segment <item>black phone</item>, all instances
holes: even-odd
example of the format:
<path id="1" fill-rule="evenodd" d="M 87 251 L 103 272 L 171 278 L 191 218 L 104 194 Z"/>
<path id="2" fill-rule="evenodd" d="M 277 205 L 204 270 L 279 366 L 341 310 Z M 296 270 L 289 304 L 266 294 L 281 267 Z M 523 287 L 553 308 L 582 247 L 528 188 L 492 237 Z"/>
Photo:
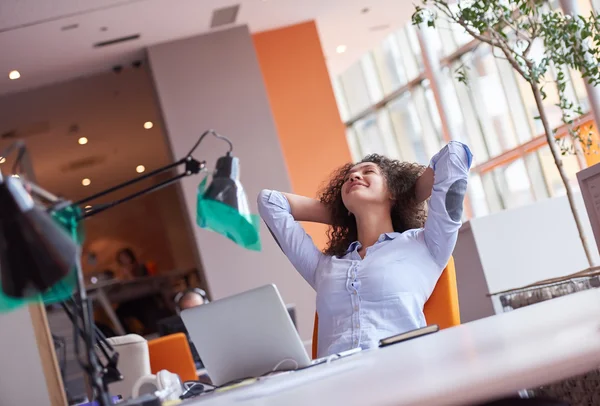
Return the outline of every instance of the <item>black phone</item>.
<path id="1" fill-rule="evenodd" d="M 435 324 L 413 330 L 382 339 L 379 342 L 379 347 L 384 347 L 426 335 L 439 331 L 439 326 Z"/>

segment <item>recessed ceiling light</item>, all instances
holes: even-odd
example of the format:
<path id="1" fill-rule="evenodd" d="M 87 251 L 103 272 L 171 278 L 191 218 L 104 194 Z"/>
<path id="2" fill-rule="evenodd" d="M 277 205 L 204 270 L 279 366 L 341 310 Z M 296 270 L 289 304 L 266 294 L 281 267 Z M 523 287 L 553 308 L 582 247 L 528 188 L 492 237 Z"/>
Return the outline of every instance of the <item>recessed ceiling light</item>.
<path id="1" fill-rule="evenodd" d="M 0 157 L 0 164 L 2 164 L 6 162 L 6 158 L 4 157 Z"/>
<path id="2" fill-rule="evenodd" d="M 93 207 L 90 205 L 86 205 L 85 208 L 87 210 L 91 209 Z"/>
<path id="3" fill-rule="evenodd" d="M 19 178 L 21 177 L 17 174 L 10 175 L 14 178 Z"/>
<path id="4" fill-rule="evenodd" d="M 145 171 L 145 167 L 142 165 L 138 165 L 136 168 L 136 172 L 139 173 L 143 173 Z"/>
<path id="5" fill-rule="evenodd" d="M 148 121 L 144 123 L 144 127 L 145 129 L 149 129 L 153 128 L 153 122 L 149 121 Z"/>
<path id="6" fill-rule="evenodd" d="M 89 178 L 85 178 L 82 180 L 82 184 L 83 186 L 87 186 L 91 184 L 91 180 Z"/>
<path id="7" fill-rule="evenodd" d="M 21 76 L 19 71 L 15 70 L 9 72 L 9 79 L 14 80 L 19 79 Z"/>
<path id="8" fill-rule="evenodd" d="M 78 139 L 78 143 L 81 145 L 84 145 L 88 143 L 88 139 L 85 137 L 81 137 Z"/>
<path id="9" fill-rule="evenodd" d="M 345 45 L 338 45 L 336 48 L 336 52 L 340 54 L 345 52 L 347 50 L 347 46 Z"/>

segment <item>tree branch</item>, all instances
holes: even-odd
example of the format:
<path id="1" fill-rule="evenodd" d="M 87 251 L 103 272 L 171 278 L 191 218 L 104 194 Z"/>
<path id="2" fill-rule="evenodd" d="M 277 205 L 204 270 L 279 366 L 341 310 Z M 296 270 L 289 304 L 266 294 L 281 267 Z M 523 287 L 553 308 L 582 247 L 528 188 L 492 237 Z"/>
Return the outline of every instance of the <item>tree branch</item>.
<path id="1" fill-rule="evenodd" d="M 494 52 L 496 52 L 496 48 L 494 48 L 496 47 L 492 48 L 492 54 L 494 57 L 495 58 L 502 60 L 507 60 L 508 62 L 508 58 L 505 58 L 507 57 L 500 55 L 498 55 Z"/>
<path id="2" fill-rule="evenodd" d="M 509 21 L 503 16 L 502 15 L 501 20 L 501 21 L 514 30 L 514 31 L 517 36 L 521 36 L 521 38 L 531 44 L 532 40 L 532 39 L 527 35 L 518 29 L 519 28 Z"/>
<path id="3" fill-rule="evenodd" d="M 474 30 L 461 20 L 454 20 L 454 21 L 466 30 L 469 35 L 480 41 L 488 44 L 496 48 L 497 44 L 491 37 L 486 37 L 480 34 L 475 32 Z"/>
<path id="4" fill-rule="evenodd" d="M 453 22 L 459 25 L 470 35 L 476 39 L 480 41 L 488 44 L 492 46 L 497 46 L 495 42 L 490 38 L 482 35 L 474 31 L 465 21 L 461 19 L 456 16 L 445 2 L 439 1 L 435 1 L 435 7 L 449 18 Z"/>
<path id="5" fill-rule="evenodd" d="M 526 60 L 528 56 L 535 38 L 533 38 L 528 44 L 526 48 L 523 53 L 523 56 Z"/>
<path id="6" fill-rule="evenodd" d="M 499 38 L 499 34 L 492 30 L 491 29 L 491 34 L 496 38 L 497 46 L 502 50 L 511 66 L 523 77 L 525 78 L 526 74 L 520 65 L 519 65 L 514 57 L 513 53 L 503 41 Z"/>

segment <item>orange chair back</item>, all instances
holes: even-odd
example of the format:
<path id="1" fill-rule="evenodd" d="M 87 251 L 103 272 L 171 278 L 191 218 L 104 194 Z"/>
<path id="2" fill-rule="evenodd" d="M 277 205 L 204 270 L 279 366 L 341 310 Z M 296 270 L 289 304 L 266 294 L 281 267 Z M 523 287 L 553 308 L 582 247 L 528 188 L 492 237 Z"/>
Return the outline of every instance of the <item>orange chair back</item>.
<path id="1" fill-rule="evenodd" d="M 460 324 L 460 318 L 456 277 L 454 262 L 453 258 L 451 257 L 446 267 L 443 271 L 431 295 L 424 306 L 424 312 L 427 324 L 437 324 L 442 329 L 452 327 Z M 318 348 L 318 314 L 315 312 L 312 346 L 312 354 L 313 358 L 317 358 Z"/>
<path id="2" fill-rule="evenodd" d="M 455 268 L 453 258 L 451 257 L 446 267 L 442 273 L 432 293 L 424 306 L 424 314 L 428 325 L 433 324 L 439 325 L 440 329 L 443 329 L 459 325 L 460 323 L 460 318 L 458 294 Z"/>
<path id="3" fill-rule="evenodd" d="M 195 365 L 191 351 L 185 334 L 181 333 L 176 333 L 148 341 L 148 345 L 151 371 L 153 375 L 159 371 L 165 369 L 171 372 L 178 374 L 183 382 L 198 379 Z"/>

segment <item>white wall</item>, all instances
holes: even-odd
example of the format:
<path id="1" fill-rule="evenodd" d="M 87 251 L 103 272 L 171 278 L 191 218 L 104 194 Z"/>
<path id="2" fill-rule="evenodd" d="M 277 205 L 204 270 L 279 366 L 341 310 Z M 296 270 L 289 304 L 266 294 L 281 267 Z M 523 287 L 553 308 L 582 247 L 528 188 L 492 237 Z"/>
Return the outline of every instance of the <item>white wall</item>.
<path id="1" fill-rule="evenodd" d="M 173 159 L 178 159 L 186 154 L 204 130 L 211 128 L 231 139 L 234 144 L 234 155 L 239 156 L 241 167 L 241 181 L 245 188 L 252 211 L 257 214 L 256 197 L 261 189 L 268 188 L 290 191 L 291 187 L 252 39 L 246 26 L 149 47 L 148 55 Z M 314 292 L 294 270 L 271 237 L 265 226 L 261 222 L 262 252 L 252 252 L 235 245 L 224 237 L 194 226 L 195 237 L 207 284 L 213 298 L 217 299 L 269 283 L 276 283 L 286 303 L 296 303 L 299 331 L 304 340 L 311 338 L 314 313 Z M 207 137 L 195 154 L 196 158 L 207 160 L 209 168 L 213 168 L 217 158 L 225 153 L 227 146 L 221 141 Z M 196 191 L 201 177 L 185 178 L 181 183 L 186 209 L 192 224 L 196 224 Z"/>
<path id="2" fill-rule="evenodd" d="M 475 234 L 481 259 L 490 291 L 495 292 L 522 286 L 544 279 L 565 275 L 583 270 L 589 266 L 571 213 L 567 198 L 563 196 L 544 200 L 532 205 L 473 220 L 471 224 Z M 576 202 L 594 259 L 598 263 L 600 259 L 581 194 L 576 193 Z"/>
<path id="3" fill-rule="evenodd" d="M 36 340 L 34 329 L 28 308 L 23 307 L 10 313 L 0 314 L 0 365 L 3 369 L 0 378 L 0 406 L 24 405 L 50 406 L 51 404 Z"/>
<path id="4" fill-rule="evenodd" d="M 570 274 L 586 269 L 588 265 L 566 196 L 543 200 L 528 206 L 504 211 L 484 217 L 474 219 L 463 225 L 454 254 L 456 264 L 461 315 L 467 321 L 493 314 L 485 294 L 517 288 L 546 279 Z M 575 196 L 576 203 L 595 264 L 600 264 L 600 257 L 581 195 L 578 192 Z M 486 283 L 480 283 L 483 277 Z"/>

